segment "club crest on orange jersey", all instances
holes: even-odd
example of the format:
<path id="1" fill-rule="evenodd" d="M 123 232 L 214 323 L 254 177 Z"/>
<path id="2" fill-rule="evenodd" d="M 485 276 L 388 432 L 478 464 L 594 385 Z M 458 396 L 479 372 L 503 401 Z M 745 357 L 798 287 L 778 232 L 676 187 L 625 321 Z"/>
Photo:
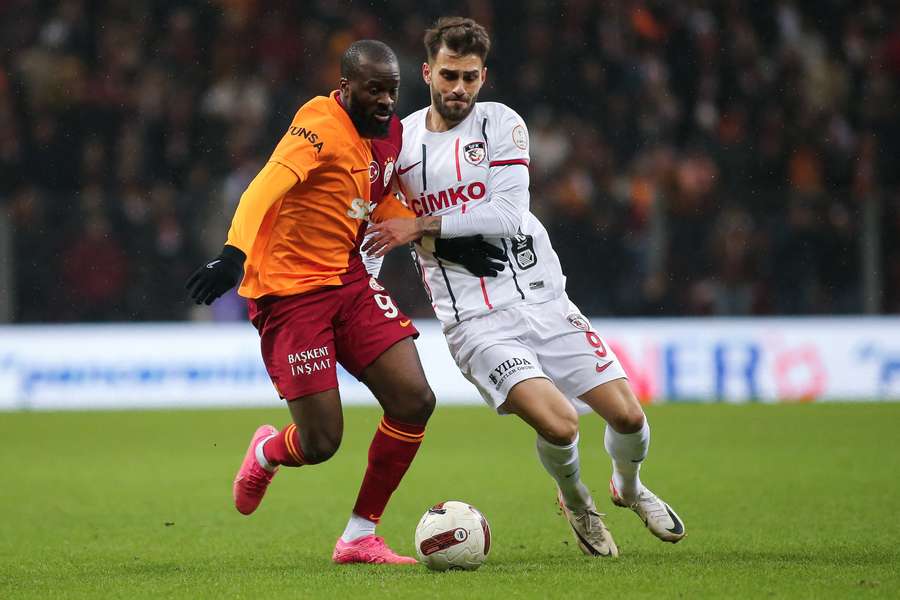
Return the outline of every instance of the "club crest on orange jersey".
<path id="1" fill-rule="evenodd" d="M 386 160 L 384 167 L 383 184 L 383 188 L 387 189 L 391 180 L 394 170 L 395 163 L 393 157 L 391 157 Z"/>
<path id="2" fill-rule="evenodd" d="M 486 153 L 484 142 L 479 141 L 467 144 L 464 148 L 464 157 L 466 161 L 473 165 L 478 165 L 484 160 Z"/>

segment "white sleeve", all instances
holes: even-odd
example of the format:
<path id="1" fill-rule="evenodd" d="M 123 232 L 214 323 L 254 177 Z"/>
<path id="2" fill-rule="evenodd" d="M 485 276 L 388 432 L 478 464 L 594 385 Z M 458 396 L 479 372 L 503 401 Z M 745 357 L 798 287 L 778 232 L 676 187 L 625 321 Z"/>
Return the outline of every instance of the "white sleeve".
<path id="1" fill-rule="evenodd" d="M 373 277 L 377 278 L 383 263 L 384 257 L 374 257 L 369 255 L 361 250 L 360 252 L 363 263 L 367 272 Z M 370 239 L 371 234 L 367 232 L 361 245 L 362 247 Z"/>
<path id="2" fill-rule="evenodd" d="M 524 214 L 529 210 L 529 173 L 527 167 L 515 165 L 492 167 L 488 177 L 488 200 L 468 212 L 442 216 L 440 237 L 449 238 L 480 234 L 489 237 L 514 237 L 519 230 Z"/>
<path id="3" fill-rule="evenodd" d="M 495 113 L 492 124 L 489 120 L 486 133 L 490 172 L 487 179 L 487 200 L 468 212 L 442 216 L 440 236 L 448 238 L 480 234 L 491 237 L 512 237 L 518 232 L 522 219 L 529 208 L 529 143 L 527 127 L 519 115 L 504 105 L 493 105 L 499 107 L 499 114 Z"/>

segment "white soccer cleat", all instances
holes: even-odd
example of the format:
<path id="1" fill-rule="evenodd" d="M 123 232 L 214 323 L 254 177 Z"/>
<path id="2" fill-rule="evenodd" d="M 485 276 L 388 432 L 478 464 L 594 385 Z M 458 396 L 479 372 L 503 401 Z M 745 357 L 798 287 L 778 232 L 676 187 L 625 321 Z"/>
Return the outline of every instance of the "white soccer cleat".
<path id="1" fill-rule="evenodd" d="M 643 487 L 637 499 L 629 504 L 621 497 L 612 480 L 610 480 L 610 492 L 612 501 L 616 506 L 629 508 L 639 516 L 651 533 L 663 541 L 676 543 L 682 539 L 686 534 L 683 522 L 671 507 L 648 489 Z"/>
<path id="2" fill-rule="evenodd" d="M 573 511 L 568 508 L 563 500 L 561 492 L 558 492 L 558 501 L 559 505 L 570 524 L 579 547 L 587 555 L 600 557 L 607 556 L 618 557 L 618 549 L 610 533 L 601 518 L 603 514 L 598 512 L 593 502 L 584 510 Z"/>

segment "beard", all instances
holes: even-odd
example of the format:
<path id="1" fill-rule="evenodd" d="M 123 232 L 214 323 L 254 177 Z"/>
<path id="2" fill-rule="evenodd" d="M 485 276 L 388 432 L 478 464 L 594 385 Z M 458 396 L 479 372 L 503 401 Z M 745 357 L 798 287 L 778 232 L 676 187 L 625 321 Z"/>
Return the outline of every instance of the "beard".
<path id="1" fill-rule="evenodd" d="M 391 118 L 385 122 L 378 121 L 375 117 L 375 109 L 367 113 L 364 106 L 351 92 L 349 105 L 347 109 L 348 114 L 356 129 L 360 136 L 364 138 L 383 138 L 387 136 L 390 128 Z M 393 116 L 393 110 L 389 115 Z"/>
<path id="2" fill-rule="evenodd" d="M 468 104 L 461 107 L 447 105 L 439 91 L 432 89 L 432 100 L 438 114 L 448 123 L 456 124 L 464 120 L 471 112 L 474 107 L 475 102 L 477 98 L 477 94 L 469 99 Z M 467 100 L 462 99 L 463 103 Z"/>

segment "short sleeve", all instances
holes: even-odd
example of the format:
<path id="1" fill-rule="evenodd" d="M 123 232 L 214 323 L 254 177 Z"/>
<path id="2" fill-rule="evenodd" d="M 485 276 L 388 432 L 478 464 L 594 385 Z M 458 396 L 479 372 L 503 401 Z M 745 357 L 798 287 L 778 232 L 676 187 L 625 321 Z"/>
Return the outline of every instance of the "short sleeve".
<path id="1" fill-rule="evenodd" d="M 502 104 L 495 104 L 498 109 L 492 117 L 488 117 L 490 124 L 488 128 L 488 149 L 490 161 L 490 167 L 495 167 L 518 164 L 527 166 L 530 160 L 529 151 L 529 134 L 524 121 L 516 112 Z"/>
<path id="2" fill-rule="evenodd" d="M 298 177 L 301 182 L 307 178 L 310 172 L 322 163 L 330 140 L 333 145 L 333 140 L 328 139 L 331 132 L 325 119 L 307 105 L 299 109 L 287 130 L 273 152 L 270 160 L 281 164 L 292 170 Z"/>

